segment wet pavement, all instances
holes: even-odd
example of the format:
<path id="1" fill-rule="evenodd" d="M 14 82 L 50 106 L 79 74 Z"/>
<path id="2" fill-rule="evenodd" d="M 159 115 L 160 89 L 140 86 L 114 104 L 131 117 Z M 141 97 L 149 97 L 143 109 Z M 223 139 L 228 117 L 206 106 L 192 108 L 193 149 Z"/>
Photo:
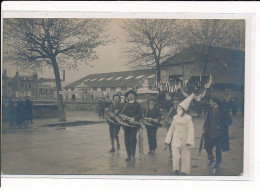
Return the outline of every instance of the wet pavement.
<path id="1" fill-rule="evenodd" d="M 144 154 L 139 154 L 137 145 L 136 162 L 125 162 L 126 154 L 124 143 L 122 127 L 119 134 L 121 149 L 113 153 L 107 153 L 111 147 L 110 142 L 108 125 L 102 122 L 95 124 L 65 127 L 41 127 L 42 125 L 58 122 L 56 117 L 51 119 L 35 120 L 33 125 L 27 128 L 17 129 L 9 129 L 4 123 L 2 134 L 2 173 L 14 175 L 93 175 L 97 174 L 110 175 L 172 175 L 172 162 L 168 159 L 169 155 L 169 150 L 164 151 L 164 141 L 167 131 L 163 128 L 159 128 L 157 134 L 157 149 L 155 155 L 148 155 L 148 143 L 146 130 L 143 131 L 144 145 Z M 243 172 L 243 117 L 233 117 L 233 123 L 230 129 L 230 152 L 223 152 L 223 160 L 220 170 L 216 174 L 212 174 L 212 169 L 207 167 L 207 156 L 204 149 L 199 156 L 199 145 L 203 123 L 206 117 L 193 117 L 195 132 L 195 140 L 196 148 L 191 151 L 191 175 L 199 176 L 200 175 L 222 175 L 226 176 L 239 175 Z M 100 119 L 94 113 L 88 112 L 74 112 L 72 113 L 67 113 L 68 121 L 80 121 L 84 120 L 97 121 L 104 121 Z"/>

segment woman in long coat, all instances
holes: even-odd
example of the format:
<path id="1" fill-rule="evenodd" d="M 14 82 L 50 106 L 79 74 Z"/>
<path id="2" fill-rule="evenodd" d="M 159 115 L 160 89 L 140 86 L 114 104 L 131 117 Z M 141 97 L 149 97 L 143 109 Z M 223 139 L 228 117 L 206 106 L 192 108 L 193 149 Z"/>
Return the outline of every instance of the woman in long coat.
<path id="1" fill-rule="evenodd" d="M 190 153 L 191 149 L 195 148 L 194 137 L 194 130 L 193 126 L 192 117 L 186 113 L 190 104 L 190 102 L 193 98 L 193 95 L 191 95 L 181 103 L 177 106 L 177 115 L 174 116 L 173 119 L 172 123 L 169 129 L 165 140 L 166 146 L 167 146 L 171 143 L 172 148 L 173 164 L 173 170 L 176 175 L 179 175 L 179 171 L 180 172 L 187 175 L 190 174 Z M 181 164 L 181 169 L 180 166 L 180 162 Z"/>

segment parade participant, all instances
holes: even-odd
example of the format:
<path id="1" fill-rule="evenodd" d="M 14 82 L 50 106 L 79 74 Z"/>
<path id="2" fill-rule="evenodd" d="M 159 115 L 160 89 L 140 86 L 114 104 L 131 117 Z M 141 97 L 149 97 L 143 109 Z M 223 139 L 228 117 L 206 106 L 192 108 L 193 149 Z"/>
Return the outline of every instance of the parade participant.
<path id="1" fill-rule="evenodd" d="M 128 98 L 128 101 L 122 111 L 122 114 L 125 115 L 130 118 L 130 123 L 134 124 L 136 122 L 134 121 L 139 121 L 142 117 L 142 110 L 141 106 L 136 100 L 137 95 L 135 91 L 131 90 L 124 95 Z M 131 161 L 131 158 L 134 162 L 135 158 L 135 155 L 137 139 L 136 138 L 137 132 L 139 128 L 137 127 L 133 127 L 123 126 L 124 132 L 124 137 L 127 154 L 127 159 L 126 157 L 125 161 Z"/>
<path id="2" fill-rule="evenodd" d="M 157 147 L 156 135 L 158 127 L 158 124 L 155 124 L 155 123 L 159 123 L 161 119 L 161 116 L 159 106 L 156 104 L 154 99 L 149 99 L 149 102 L 148 107 L 146 111 L 145 117 L 147 117 L 144 119 L 148 119 L 152 125 L 148 124 L 150 125 L 144 123 L 147 130 L 148 142 L 149 146 L 149 150 L 148 154 L 149 154 L 153 155 L 155 152 L 155 150 Z M 154 121 L 154 124 L 151 122 Z"/>
<path id="3" fill-rule="evenodd" d="M 188 110 L 190 103 L 194 96 L 194 94 L 192 94 L 177 106 L 177 115 L 173 116 L 173 120 L 169 130 L 168 131 L 165 141 L 165 150 L 171 142 L 173 159 L 172 158 L 173 164 L 173 170 L 176 175 L 179 175 L 181 171 L 181 173 L 186 175 L 190 174 L 190 150 L 195 147 L 194 138 L 194 130 L 193 126 L 192 117 L 185 113 L 188 111 Z M 180 162 L 181 164 L 181 169 L 180 166 Z"/>
<path id="4" fill-rule="evenodd" d="M 120 125 L 116 125 L 116 124 L 109 123 L 109 130 L 111 142 L 112 148 L 108 151 L 111 152 L 115 152 L 114 139 L 116 140 L 117 146 L 117 151 L 120 150 L 120 146 L 119 139 L 118 135 L 120 130 Z M 120 96 L 117 94 L 116 93 L 113 97 L 113 103 L 110 105 L 109 110 L 110 111 L 116 115 L 117 115 L 121 112 L 122 108 L 123 108 L 121 103 L 120 102 Z"/>
<path id="5" fill-rule="evenodd" d="M 30 124 L 33 124 L 33 120 L 32 122 L 33 117 L 32 113 L 33 105 L 32 101 L 29 99 L 29 96 L 27 96 L 25 102 L 25 121 L 28 126 L 30 120 Z"/>
<path id="6" fill-rule="evenodd" d="M 206 119 L 203 127 L 204 131 L 204 138 L 205 140 L 204 147 L 207 153 L 209 162 L 207 166 L 211 166 L 214 162 L 214 156 L 212 152 L 213 148 L 216 147 L 216 158 L 214 166 L 215 169 L 218 169 L 220 164 L 222 160 L 222 149 L 223 147 L 225 151 L 229 150 L 229 144 L 227 141 L 229 140 L 228 135 L 228 127 L 232 122 L 227 110 L 223 112 L 220 101 L 214 96 L 210 98 L 210 108 L 207 114 L 207 118 Z M 224 144 L 222 143 L 225 142 Z"/>

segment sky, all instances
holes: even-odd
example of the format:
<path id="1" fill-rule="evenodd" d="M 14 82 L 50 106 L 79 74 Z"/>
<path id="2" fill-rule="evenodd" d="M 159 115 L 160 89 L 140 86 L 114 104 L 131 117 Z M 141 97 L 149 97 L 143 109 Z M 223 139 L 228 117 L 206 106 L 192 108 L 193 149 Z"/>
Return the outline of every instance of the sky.
<path id="1" fill-rule="evenodd" d="M 127 64 L 128 59 L 120 52 L 125 43 L 125 39 L 124 32 L 120 28 L 120 24 L 124 21 L 121 19 L 111 19 L 108 28 L 108 34 L 110 34 L 110 38 L 116 40 L 113 42 L 109 44 L 111 45 L 98 47 L 96 50 L 100 58 L 91 63 L 94 67 L 83 65 L 79 66 L 77 69 L 71 70 L 65 69 L 66 73 L 66 82 L 70 83 L 77 80 L 90 74 L 101 73 L 120 71 L 128 70 L 134 67 Z M 3 62 L 3 69 L 7 69 L 7 76 L 12 77 L 14 76 L 17 70 L 15 66 Z M 46 69 L 42 72 L 37 72 L 39 77 L 50 78 L 54 78 L 53 68 Z M 18 71 L 22 75 L 29 75 L 33 73 L 31 73 Z M 178 22 L 182 22 L 184 20 L 178 20 Z M 244 26 L 241 27 L 244 29 Z M 61 77 L 62 79 L 62 74 Z"/>
<path id="2" fill-rule="evenodd" d="M 73 70 L 65 70 L 66 80 L 68 82 L 72 82 L 77 80 L 87 75 L 97 73 L 101 73 L 119 71 L 129 70 L 132 66 L 127 65 L 127 58 L 121 54 L 121 49 L 124 43 L 124 37 L 122 32 L 119 26 L 122 20 L 118 19 L 113 19 L 110 23 L 108 28 L 108 32 L 113 40 L 115 38 L 115 42 L 111 43 L 109 46 L 105 46 L 99 47 L 96 50 L 100 58 L 91 63 L 95 67 L 91 67 L 86 65 L 80 65 L 77 69 Z M 7 76 L 12 77 L 14 76 L 17 70 L 15 66 L 8 64 L 3 63 L 3 69 L 7 69 Z M 54 78 L 53 68 L 46 69 L 42 72 L 37 72 L 39 77 Z M 19 74 L 24 75 L 30 75 L 30 73 L 24 72 L 19 71 Z"/>

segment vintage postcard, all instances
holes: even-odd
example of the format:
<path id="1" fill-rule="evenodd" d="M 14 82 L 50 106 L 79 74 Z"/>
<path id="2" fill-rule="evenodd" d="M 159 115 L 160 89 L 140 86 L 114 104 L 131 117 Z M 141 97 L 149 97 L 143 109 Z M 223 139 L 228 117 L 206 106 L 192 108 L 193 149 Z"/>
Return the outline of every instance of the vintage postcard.
<path id="1" fill-rule="evenodd" d="M 2 40 L 3 44 L 2 55 L 2 121 L 1 164 L 2 176 L 46 175 L 92 177 L 137 177 L 168 179 L 206 177 L 213 179 L 219 177 L 241 180 L 244 176 L 249 177 L 249 151 L 246 147 L 250 132 L 245 122 L 245 71 L 251 65 L 246 58 L 251 52 L 246 40 L 250 30 L 251 21 L 249 17 L 238 15 L 227 16 L 219 15 L 199 15 L 185 14 L 180 17 L 173 14 L 164 15 L 134 14 L 130 16 L 110 14 L 94 15 L 82 13 L 71 18 L 71 14 L 51 13 L 39 15 L 39 13 L 7 13 L 3 14 Z"/>

